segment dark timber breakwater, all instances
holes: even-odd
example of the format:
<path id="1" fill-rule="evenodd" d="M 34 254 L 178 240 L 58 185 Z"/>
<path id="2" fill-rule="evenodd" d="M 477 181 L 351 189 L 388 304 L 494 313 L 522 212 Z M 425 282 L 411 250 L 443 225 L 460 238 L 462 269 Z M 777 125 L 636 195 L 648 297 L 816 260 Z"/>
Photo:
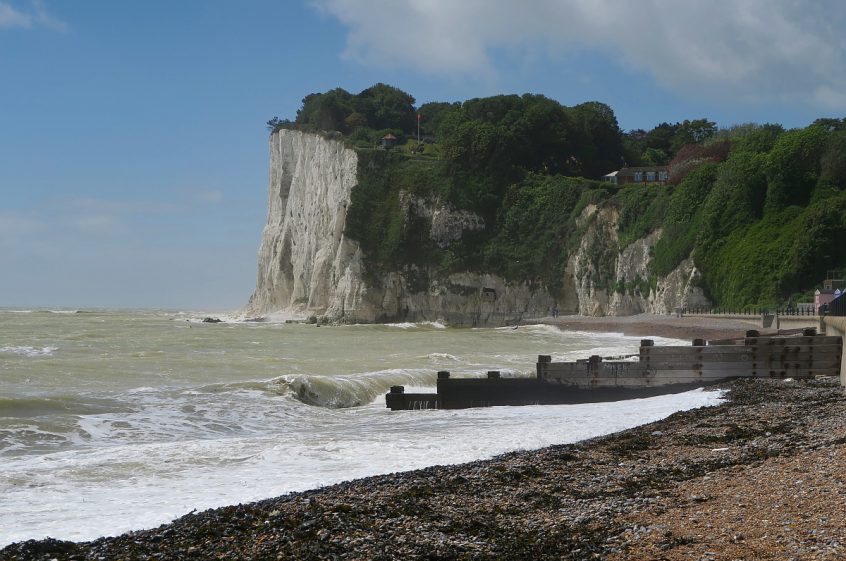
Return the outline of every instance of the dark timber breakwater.
<path id="1" fill-rule="evenodd" d="M 393 410 L 409 410 L 439 408 L 448 409 L 509 405 L 535 405 L 597 402 L 644 397 L 679 392 L 735 378 L 790 378 L 805 379 L 817 376 L 837 376 L 841 373 L 842 337 L 815 335 L 814 329 L 805 329 L 800 337 L 760 336 L 756 330 L 748 331 L 746 337 L 738 340 L 717 340 L 706 343 L 705 339 L 694 339 L 692 346 L 674 346 L 656 347 L 650 339 L 642 339 L 636 361 L 606 360 L 597 355 L 573 362 L 552 362 L 550 355 L 540 355 L 536 364 L 537 374 L 532 378 L 502 378 L 499 371 L 489 371 L 486 378 L 452 378 L 447 370 L 438 372 L 437 394 L 405 393 L 403 386 L 394 386 L 386 396 L 386 406 Z"/>

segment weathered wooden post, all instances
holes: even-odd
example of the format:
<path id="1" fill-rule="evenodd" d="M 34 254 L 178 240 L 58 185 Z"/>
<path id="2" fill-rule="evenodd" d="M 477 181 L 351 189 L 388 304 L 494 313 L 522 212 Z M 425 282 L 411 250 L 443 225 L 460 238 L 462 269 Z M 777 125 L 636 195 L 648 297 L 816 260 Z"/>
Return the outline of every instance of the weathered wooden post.
<path id="1" fill-rule="evenodd" d="M 407 398 L 404 394 L 404 386 L 391 386 L 390 391 L 386 396 L 386 406 L 392 410 L 403 410 L 408 408 Z"/>
<path id="2" fill-rule="evenodd" d="M 551 359 L 551 355 L 539 355 L 537 360 L 536 369 L 537 379 L 542 380 L 547 370 L 548 365 L 552 362 Z"/>

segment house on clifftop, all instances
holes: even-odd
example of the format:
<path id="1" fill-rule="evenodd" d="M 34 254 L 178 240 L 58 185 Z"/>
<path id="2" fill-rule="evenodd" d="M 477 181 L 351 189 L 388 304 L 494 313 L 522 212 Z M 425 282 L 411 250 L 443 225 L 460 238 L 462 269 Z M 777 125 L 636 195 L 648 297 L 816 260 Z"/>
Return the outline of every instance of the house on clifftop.
<path id="1" fill-rule="evenodd" d="M 398 141 L 398 138 L 392 134 L 389 133 L 382 137 L 381 142 L 381 147 L 384 149 L 388 149 L 392 148 L 396 146 Z"/>
<path id="2" fill-rule="evenodd" d="M 667 166 L 650 166 L 646 167 L 627 167 L 604 175 L 601 179 L 606 182 L 612 183 L 616 185 L 639 184 L 656 184 L 663 185 L 667 183 L 669 176 L 669 170 Z"/>

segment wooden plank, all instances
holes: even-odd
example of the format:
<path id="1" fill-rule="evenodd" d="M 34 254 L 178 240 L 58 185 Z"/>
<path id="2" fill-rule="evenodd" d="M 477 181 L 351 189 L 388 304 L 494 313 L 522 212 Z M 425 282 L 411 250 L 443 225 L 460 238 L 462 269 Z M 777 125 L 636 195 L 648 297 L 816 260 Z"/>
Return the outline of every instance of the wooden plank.
<path id="1" fill-rule="evenodd" d="M 667 370 L 719 371 L 777 370 L 786 368 L 821 369 L 828 369 L 839 368 L 840 362 L 835 356 L 807 361 L 785 360 L 762 360 L 738 362 L 657 361 L 648 364 L 640 363 L 601 363 L 592 368 L 579 365 L 572 367 L 565 364 L 560 365 L 552 363 L 541 371 L 542 375 L 563 376 L 613 376 L 624 375 L 637 376 L 648 370 L 662 371 Z"/>
<path id="2" fill-rule="evenodd" d="M 653 356 L 686 356 L 691 355 L 718 356 L 722 355 L 729 356 L 740 356 L 752 353 L 769 353 L 802 352 L 810 353 L 825 352 L 838 353 L 842 350 L 840 345 L 790 345 L 788 346 L 722 346 L 700 347 L 642 347 L 639 353 L 640 357 Z"/>
<path id="3" fill-rule="evenodd" d="M 750 365 L 746 368 L 740 368 L 735 365 L 712 366 L 707 368 L 692 368 L 688 367 L 635 370 L 631 369 L 614 372 L 607 370 L 576 370 L 554 369 L 542 373 L 542 379 L 556 383 L 571 383 L 579 385 L 606 380 L 610 383 L 617 383 L 623 381 L 627 383 L 643 383 L 649 380 L 658 380 L 669 383 L 742 377 L 810 377 L 816 375 L 839 375 L 839 363 L 832 363 L 808 365 L 797 363 L 771 365 Z"/>
<path id="4" fill-rule="evenodd" d="M 834 362 L 840 363 L 840 354 L 823 353 L 814 355 L 786 354 L 752 355 L 741 360 L 733 360 L 726 358 L 715 360 L 704 357 L 671 357 L 641 361 L 638 364 L 648 367 L 659 368 L 665 365 L 676 364 L 699 364 L 703 365 L 722 364 L 735 364 L 742 367 L 753 363 L 765 363 L 769 364 L 787 362 L 793 363 L 797 362 L 801 363 Z"/>
<path id="5" fill-rule="evenodd" d="M 819 362 L 838 362 L 841 358 L 840 353 L 798 354 L 752 354 L 741 357 L 728 357 L 722 356 L 718 357 L 698 356 L 674 356 L 646 359 L 636 362 L 605 361 L 592 364 L 584 363 L 548 363 L 540 368 L 555 369 L 585 370 L 606 368 L 625 369 L 636 369 L 644 367 L 659 367 L 669 364 L 732 364 L 745 365 L 755 363 L 802 362 L 810 363 Z"/>
<path id="6" fill-rule="evenodd" d="M 680 347 L 676 346 L 660 347 L 640 347 L 640 355 L 653 354 L 657 355 L 664 354 L 680 354 L 691 353 L 714 354 L 729 354 L 733 355 L 751 352 L 751 348 L 741 345 L 735 346 L 702 346 Z"/>
<path id="7" fill-rule="evenodd" d="M 640 363 L 680 362 L 747 362 L 767 360 L 813 361 L 818 360 L 840 360 L 841 354 L 839 350 L 831 349 L 812 351 L 785 349 L 771 352 L 753 352 L 733 355 L 729 354 L 706 354 L 686 353 L 651 355 L 640 357 Z"/>
<path id="8" fill-rule="evenodd" d="M 751 338 L 747 338 L 743 341 L 745 346 L 792 346 L 796 345 L 807 346 L 834 345 L 840 345 L 840 338 L 835 336 L 818 336 L 808 337 L 800 336 L 798 337 L 784 337 L 778 338 L 774 337 L 770 338 L 765 337 Z"/>
<path id="9" fill-rule="evenodd" d="M 792 378 L 802 379 L 817 376 L 837 376 L 840 369 L 818 370 L 788 370 L 774 371 L 754 371 L 741 376 L 713 373 L 713 375 L 696 375 L 688 371 L 671 371 L 663 373 L 659 376 L 648 376 L 636 378 L 625 377 L 611 378 L 598 377 L 584 380 L 545 378 L 546 383 L 588 388 L 593 387 L 618 386 L 623 387 L 656 386 L 679 383 L 684 384 L 694 383 L 709 384 L 736 378 L 775 378 L 779 379 Z"/>

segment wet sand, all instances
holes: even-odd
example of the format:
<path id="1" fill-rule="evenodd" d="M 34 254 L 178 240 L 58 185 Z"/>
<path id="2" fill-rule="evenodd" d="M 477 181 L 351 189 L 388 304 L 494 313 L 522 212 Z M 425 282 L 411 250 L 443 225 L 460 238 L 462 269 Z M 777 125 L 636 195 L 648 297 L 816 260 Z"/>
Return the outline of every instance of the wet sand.
<path id="1" fill-rule="evenodd" d="M 763 330 L 760 326 L 760 320 L 746 320 L 728 319 L 717 317 L 698 317 L 649 314 L 639 314 L 630 316 L 608 317 L 566 316 L 548 317 L 526 323 L 540 323 L 554 325 L 564 330 L 570 330 L 623 333 L 627 335 L 647 337 L 665 337 L 691 340 L 695 338 L 714 339 L 724 339 L 744 337 L 746 330 L 757 329 L 763 334 L 777 334 L 775 330 Z"/>

